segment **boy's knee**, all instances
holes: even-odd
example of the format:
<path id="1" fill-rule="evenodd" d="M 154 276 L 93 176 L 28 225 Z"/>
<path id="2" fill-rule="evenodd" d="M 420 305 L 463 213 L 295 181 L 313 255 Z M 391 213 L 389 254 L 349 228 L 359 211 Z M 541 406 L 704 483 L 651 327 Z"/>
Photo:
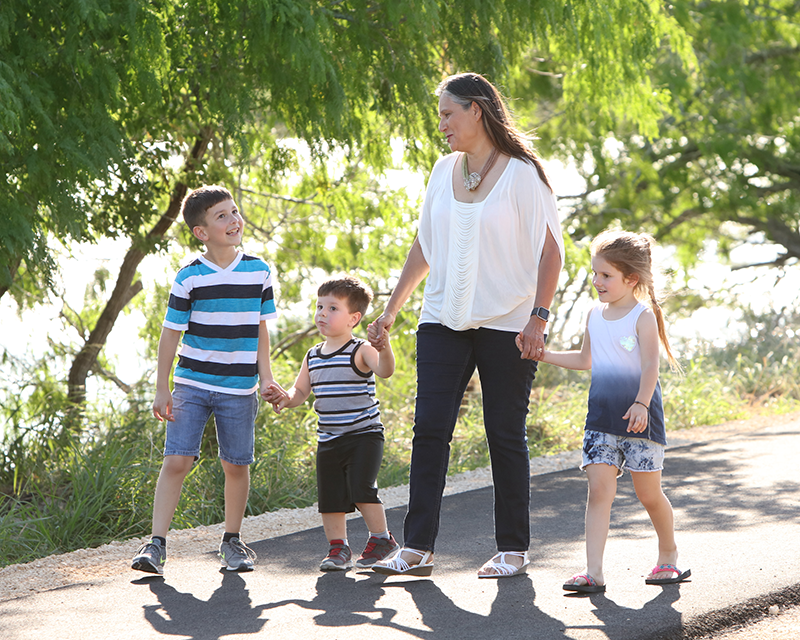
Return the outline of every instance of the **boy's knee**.
<path id="1" fill-rule="evenodd" d="M 162 465 L 162 473 L 172 475 L 180 475 L 184 476 L 190 472 L 194 462 L 194 458 L 189 456 L 168 455 L 164 457 Z"/>
<path id="2" fill-rule="evenodd" d="M 226 476 L 238 478 L 249 476 L 249 465 L 238 465 L 228 462 L 224 460 L 221 460 L 223 470 Z"/>

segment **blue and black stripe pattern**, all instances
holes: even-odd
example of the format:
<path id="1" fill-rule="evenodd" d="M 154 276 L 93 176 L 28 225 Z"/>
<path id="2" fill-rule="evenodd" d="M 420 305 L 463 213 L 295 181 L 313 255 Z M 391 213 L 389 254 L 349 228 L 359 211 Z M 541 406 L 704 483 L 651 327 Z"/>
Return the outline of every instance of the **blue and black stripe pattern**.
<path id="1" fill-rule="evenodd" d="M 375 373 L 359 371 L 355 364 L 355 354 L 364 341 L 355 337 L 338 350 L 330 354 L 322 354 L 321 350 L 322 344 L 315 345 L 307 354 L 307 360 L 312 393 L 315 397 L 314 408 L 318 416 L 318 439 L 321 443 L 346 434 L 384 431 L 380 418 L 379 403 L 375 394 Z"/>
<path id="2" fill-rule="evenodd" d="M 174 381 L 210 390 L 239 395 L 249 395 L 258 385 L 257 356 L 260 321 L 277 318 L 274 300 L 271 269 L 261 260 L 238 252 L 237 258 L 225 270 L 201 256 L 179 271 L 171 290 L 164 326 L 184 333 L 177 366 L 174 375 Z"/>

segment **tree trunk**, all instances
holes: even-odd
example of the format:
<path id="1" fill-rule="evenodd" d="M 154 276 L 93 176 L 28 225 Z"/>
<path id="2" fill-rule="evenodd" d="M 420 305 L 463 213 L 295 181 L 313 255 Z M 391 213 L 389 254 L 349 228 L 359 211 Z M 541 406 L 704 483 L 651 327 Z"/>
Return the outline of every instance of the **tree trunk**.
<path id="1" fill-rule="evenodd" d="M 147 254 L 146 248 L 153 246 L 153 242 L 163 237 L 178 217 L 183 199 L 188 191 L 188 185 L 180 180 L 175 185 L 168 207 L 159 220 L 146 236 L 143 242 L 134 240 L 123 260 L 113 292 L 84 345 L 75 357 L 71 366 L 68 378 L 68 398 L 72 407 L 64 425 L 70 430 L 78 432 L 81 428 L 81 419 L 86 396 L 86 380 L 120 313 L 141 288 L 140 282 L 138 288 L 133 283 L 139 265 Z M 203 157 L 213 134 L 213 129 L 207 126 L 198 137 L 190 154 L 185 163 L 184 174 L 192 174 Z"/>
<path id="2" fill-rule="evenodd" d="M 18 270 L 21 264 L 21 258 L 15 258 L 12 263 L 9 264 L 9 280 L 7 285 L 0 285 L 0 300 L 4 296 L 11 286 Z"/>

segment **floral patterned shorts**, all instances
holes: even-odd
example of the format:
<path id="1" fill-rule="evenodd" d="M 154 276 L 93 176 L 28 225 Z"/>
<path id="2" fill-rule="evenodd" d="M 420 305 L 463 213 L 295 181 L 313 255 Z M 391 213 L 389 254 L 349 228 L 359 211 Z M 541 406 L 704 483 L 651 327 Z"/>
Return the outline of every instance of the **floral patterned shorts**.
<path id="1" fill-rule="evenodd" d="M 618 467 L 617 477 L 622 476 L 624 467 L 631 471 L 650 472 L 663 470 L 663 465 L 665 454 L 665 446 L 644 438 L 624 437 L 586 429 L 584 435 L 582 461 L 580 468 L 584 471 L 586 466 L 593 464 L 608 464 Z"/>

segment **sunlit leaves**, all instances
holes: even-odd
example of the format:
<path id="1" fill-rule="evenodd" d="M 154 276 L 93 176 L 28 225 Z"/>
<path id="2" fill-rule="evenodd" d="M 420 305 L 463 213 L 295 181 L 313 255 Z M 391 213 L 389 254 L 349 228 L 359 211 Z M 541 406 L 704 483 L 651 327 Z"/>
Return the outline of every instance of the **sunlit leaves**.
<path id="1" fill-rule="evenodd" d="M 627 114 L 613 113 L 613 126 L 606 128 L 591 106 L 583 110 L 577 126 L 560 112 L 568 113 L 569 106 L 557 101 L 548 111 L 557 114 L 540 129 L 544 144 L 553 151 L 575 159 L 589 186 L 584 198 L 576 200 L 568 224 L 584 238 L 612 223 L 653 233 L 663 242 L 677 245 L 677 256 L 684 265 L 694 264 L 708 238 L 717 239 L 722 254 L 747 239 L 760 243 L 764 238 L 780 247 L 776 264 L 795 263 L 800 257 L 800 171 L 800 112 L 800 26 L 794 1 L 784 0 L 767 3 L 678 1 L 671 5 L 672 18 L 692 44 L 692 55 L 676 56 L 676 39 L 661 42 L 649 68 L 650 83 L 665 95 L 657 131 L 650 131 Z"/>
<path id="2" fill-rule="evenodd" d="M 668 37 L 675 47 L 683 38 L 671 18 L 656 1 L 622 0 L 599 3 L 505 0 L 495 2 L 422 0 L 332 2 L 307 0 L 160 0 L 144 3 L 133 0 L 22 0 L 0 5 L 0 152 L 7 179 L 0 189 L 12 225 L 0 231 L 0 286 L 7 284 L 18 259 L 41 259 L 48 251 L 41 239 L 51 232 L 66 240 L 133 232 L 158 216 L 177 173 L 171 160 L 152 153 L 153 148 L 184 158 L 201 128 L 210 126 L 240 159 L 249 156 L 246 128 L 270 118 L 289 135 L 303 138 L 319 157 L 332 139 L 362 149 L 364 160 L 379 170 L 389 166 L 388 140 L 397 134 L 405 138 L 410 162 L 428 168 L 438 136 L 431 90 L 445 73 L 469 69 L 482 72 L 501 84 L 532 43 L 560 61 L 571 122 L 575 122 L 576 105 L 592 106 L 603 120 L 623 110 L 643 129 L 651 128 L 662 96 L 648 86 L 647 71 L 657 44 Z M 116 205 L 91 193 L 95 190 L 133 201 Z M 137 181 L 142 172 L 153 185 Z"/>

